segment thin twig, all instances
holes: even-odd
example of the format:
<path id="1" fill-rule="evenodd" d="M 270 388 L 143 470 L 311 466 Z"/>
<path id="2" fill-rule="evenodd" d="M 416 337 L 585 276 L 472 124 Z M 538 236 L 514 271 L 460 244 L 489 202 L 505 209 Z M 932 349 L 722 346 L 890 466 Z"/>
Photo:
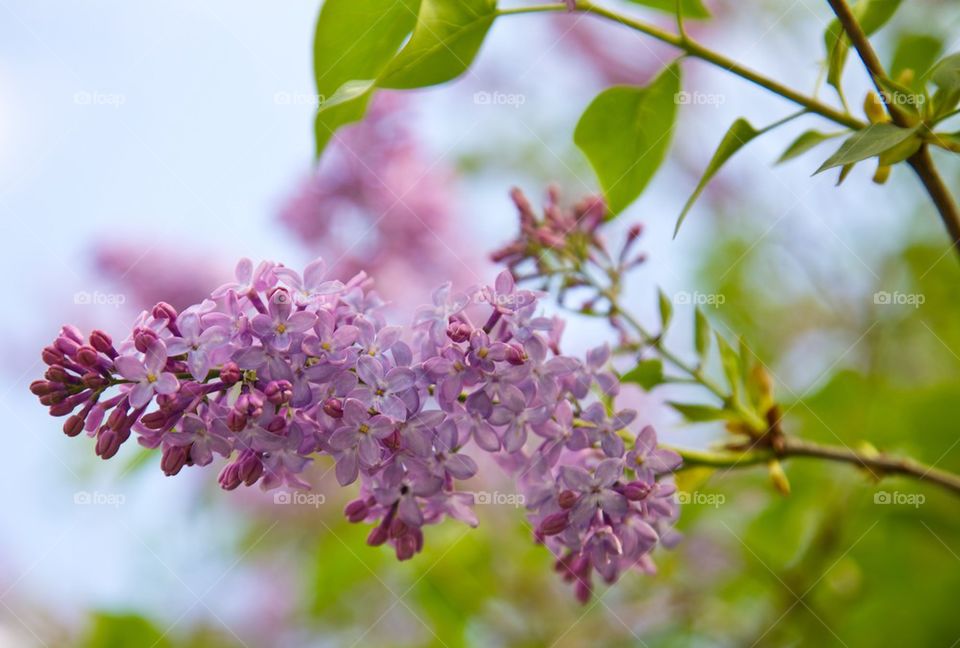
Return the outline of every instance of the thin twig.
<path id="1" fill-rule="evenodd" d="M 862 61 L 885 104 L 893 122 L 898 126 L 907 127 L 911 126 L 908 117 L 892 101 L 888 100 L 889 94 L 884 87 L 884 82 L 888 80 L 882 64 L 865 33 L 845 0 L 827 0 Z M 924 143 L 917 152 L 907 160 L 920 179 L 935 205 L 948 231 L 954 247 L 960 255 L 960 212 L 954 199 L 939 173 L 929 153 L 928 146 Z"/>

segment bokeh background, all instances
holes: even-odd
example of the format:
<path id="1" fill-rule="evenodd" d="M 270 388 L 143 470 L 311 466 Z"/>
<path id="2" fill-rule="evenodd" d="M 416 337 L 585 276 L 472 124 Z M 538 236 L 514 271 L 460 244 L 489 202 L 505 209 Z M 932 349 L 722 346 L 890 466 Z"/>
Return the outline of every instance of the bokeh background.
<path id="1" fill-rule="evenodd" d="M 342 275 L 365 267 L 401 322 L 445 278 L 465 287 L 494 277 L 487 253 L 512 237 L 517 223 L 506 191 L 517 184 L 537 199 L 555 181 L 569 201 L 596 190 L 596 181 L 571 139 L 573 125 L 594 94 L 612 83 L 643 83 L 675 55 L 669 49 L 588 16 L 521 16 L 498 20 L 474 67 L 460 81 L 427 91 L 381 95 L 366 122 L 349 129 L 313 168 L 311 40 L 319 2 L 248 3 L 173 0 L 162 4 L 100 0 L 66 3 L 0 0 L 0 271 L 6 279 L 0 327 L 0 413 L 5 421 L 0 495 L 0 647 L 12 646 L 885 646 L 954 646 L 960 643 L 960 509 L 955 498 L 916 483 L 890 478 L 877 486 L 852 468 L 797 461 L 786 466 L 794 490 L 787 499 L 773 491 L 763 468 L 684 473 L 685 484 L 713 497 L 684 506 L 680 527 L 687 538 L 675 551 L 658 553 L 659 575 L 628 575 L 582 608 L 552 572 L 549 553 L 533 544 L 521 509 L 509 504 L 479 506 L 479 530 L 448 522 L 429 530 L 426 551 L 408 564 L 363 543 L 367 529 L 345 523 L 340 510 L 350 496 L 315 467 L 321 505 L 280 505 L 259 490 L 220 493 L 212 469 L 165 479 L 154 457 L 128 444 L 113 462 L 100 462 L 87 438 L 67 439 L 26 389 L 43 372 L 38 353 L 64 321 L 121 335 L 139 310 L 161 300 L 186 305 L 229 277 L 238 257 L 272 258 L 297 267 L 320 253 Z M 828 442 L 868 443 L 960 471 L 960 271 L 935 213 L 907 169 L 896 168 L 887 186 L 872 185 L 870 164 L 861 164 L 839 189 L 830 174 L 809 177 L 828 150 L 776 167 L 772 163 L 795 135 L 818 122 L 812 116 L 750 144 L 727 165 L 695 208 L 677 241 L 671 239 L 675 218 L 726 127 L 739 115 L 763 125 L 786 115 L 792 107 L 701 62 L 684 61 L 685 87 L 702 98 L 683 107 L 671 156 L 643 197 L 607 230 L 611 240 L 641 221 L 648 261 L 633 277 L 628 294 L 636 311 L 652 322 L 657 285 L 678 296 L 671 345 L 688 352 L 694 296 L 714 296 L 708 314 L 720 330 L 743 334 L 774 376 L 790 433 Z M 689 29 L 713 47 L 808 92 L 822 77 L 822 32 L 831 15 L 820 0 L 707 1 L 716 17 Z M 886 62 L 917 33 L 931 36 L 948 53 L 960 46 L 960 7 L 949 1 L 914 0 L 874 39 Z M 623 395 L 670 443 L 699 447 L 724 434 L 720 428 L 680 424 L 658 391 Z M 575 354 L 613 335 L 602 324 L 571 317 L 564 348 Z M 845 78 L 855 107 L 869 86 L 853 60 Z M 960 188 L 957 159 L 937 158 L 952 188 Z M 916 296 L 910 304 L 878 304 L 878 291 Z M 475 488 L 510 492 L 510 484 L 492 477 Z M 637 14 L 670 26 L 669 20 L 637 8 Z"/>

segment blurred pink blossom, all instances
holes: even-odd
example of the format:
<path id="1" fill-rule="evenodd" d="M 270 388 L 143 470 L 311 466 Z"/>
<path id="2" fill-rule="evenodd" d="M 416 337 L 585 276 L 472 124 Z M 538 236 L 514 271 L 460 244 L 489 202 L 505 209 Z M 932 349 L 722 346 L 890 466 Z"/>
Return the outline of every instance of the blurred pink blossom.
<path id="1" fill-rule="evenodd" d="M 474 270 L 482 261 L 479 255 L 467 251 L 456 223 L 455 172 L 446 162 L 425 150 L 412 125 L 413 116 L 406 98 L 389 92 L 377 95 L 365 120 L 340 131 L 318 166 L 304 181 L 280 211 L 279 219 L 314 253 L 324 256 L 329 262 L 332 276 L 346 278 L 363 269 L 375 278 L 383 294 L 390 294 L 405 311 L 430 298 L 428 287 L 440 277 L 462 287 L 480 281 Z"/>
<path id="2" fill-rule="evenodd" d="M 204 297 L 207 286 L 219 284 L 231 275 L 230 263 L 218 264 L 214 258 L 199 252 L 191 253 L 160 246 L 153 247 L 143 242 L 99 241 L 93 250 L 93 260 L 96 271 L 119 288 L 124 294 L 126 304 L 136 309 L 150 308 L 160 301 L 165 301 L 179 309 L 196 302 Z"/>

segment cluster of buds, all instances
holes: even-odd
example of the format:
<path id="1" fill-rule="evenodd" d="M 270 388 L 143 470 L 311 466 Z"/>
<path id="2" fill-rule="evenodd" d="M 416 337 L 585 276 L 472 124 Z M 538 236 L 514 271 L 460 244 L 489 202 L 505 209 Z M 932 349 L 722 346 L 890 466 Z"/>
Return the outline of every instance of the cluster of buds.
<path id="1" fill-rule="evenodd" d="M 544 289 L 555 288 L 562 304 L 570 291 L 587 286 L 593 286 L 599 281 L 610 283 L 610 290 L 619 291 L 620 280 L 626 272 L 645 262 L 645 256 L 634 252 L 635 245 L 642 233 L 642 227 L 636 224 L 630 228 L 620 249 L 614 252 L 610 250 L 598 231 L 608 216 L 606 204 L 601 196 L 586 196 L 570 207 L 562 207 L 557 187 L 549 187 L 542 217 L 538 216 L 521 190 L 514 188 L 510 194 L 519 214 L 519 234 L 515 239 L 491 255 L 492 261 L 504 264 L 519 281 L 534 282 Z M 598 294 L 592 294 L 589 300 L 577 306 L 577 310 L 587 313 L 595 313 Z"/>

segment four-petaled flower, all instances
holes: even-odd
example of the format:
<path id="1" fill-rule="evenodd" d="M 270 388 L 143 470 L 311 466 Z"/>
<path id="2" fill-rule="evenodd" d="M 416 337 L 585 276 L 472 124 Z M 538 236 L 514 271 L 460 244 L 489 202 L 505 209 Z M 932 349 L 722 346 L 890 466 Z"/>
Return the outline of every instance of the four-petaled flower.
<path id="1" fill-rule="evenodd" d="M 293 306 L 289 293 L 284 289 L 280 288 L 274 290 L 270 298 L 268 309 L 268 313 L 258 315 L 252 320 L 251 325 L 254 331 L 264 342 L 281 351 L 289 348 L 292 333 L 302 333 L 312 328 L 317 319 L 316 314 L 305 311 L 293 311 Z"/>
<path id="2" fill-rule="evenodd" d="M 179 386 L 179 382 L 176 376 L 172 373 L 164 371 L 167 361 L 167 350 L 163 341 L 156 340 L 147 349 L 143 360 L 131 355 L 120 356 L 116 358 L 115 363 L 118 373 L 125 379 L 135 383 L 128 395 L 130 405 L 135 408 L 144 407 L 152 398 L 154 394 L 170 395 L 176 392 Z"/>

